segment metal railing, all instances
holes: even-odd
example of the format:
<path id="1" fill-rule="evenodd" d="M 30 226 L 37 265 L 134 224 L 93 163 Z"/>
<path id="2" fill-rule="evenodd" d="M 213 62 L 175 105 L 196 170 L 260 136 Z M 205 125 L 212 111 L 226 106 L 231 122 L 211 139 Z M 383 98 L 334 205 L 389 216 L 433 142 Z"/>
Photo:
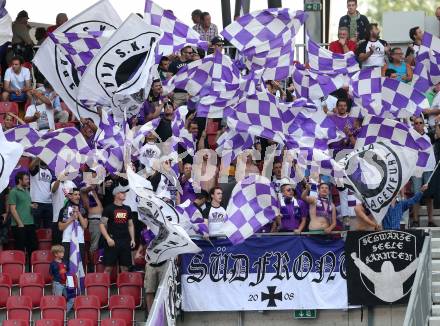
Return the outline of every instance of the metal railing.
<path id="1" fill-rule="evenodd" d="M 425 239 L 421 253 L 419 256 L 418 266 L 411 292 L 409 302 L 407 307 L 403 326 L 423 326 L 428 325 L 432 304 L 431 288 L 432 280 L 431 242 L 431 235 L 425 237 Z"/>

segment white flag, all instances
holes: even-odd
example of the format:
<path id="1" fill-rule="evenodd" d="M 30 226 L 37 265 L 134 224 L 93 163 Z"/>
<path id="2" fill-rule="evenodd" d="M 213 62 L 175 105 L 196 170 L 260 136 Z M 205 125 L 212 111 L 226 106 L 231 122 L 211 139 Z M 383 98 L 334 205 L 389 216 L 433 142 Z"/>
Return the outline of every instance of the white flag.
<path id="1" fill-rule="evenodd" d="M 409 148 L 395 145 L 391 143 L 377 142 L 355 150 L 344 158 L 339 163 L 344 169 L 346 177 L 345 182 L 347 187 L 353 190 L 371 212 L 379 225 L 387 212 L 390 204 L 393 199 L 414 173 L 418 155 L 416 151 Z"/>
<path id="2" fill-rule="evenodd" d="M 9 14 L 7 14 L 0 18 L 0 46 L 6 43 L 6 42 L 10 42 L 12 38 L 12 20 Z"/>
<path id="3" fill-rule="evenodd" d="M 61 51 L 57 48 L 51 39 L 47 38 L 39 48 L 33 61 L 40 71 L 45 77 L 77 118 L 92 118 L 97 126 L 99 123 L 99 117 L 95 108 L 89 108 L 77 100 L 78 87 L 80 83 L 80 77 L 77 71 Z M 122 22 L 119 16 L 108 0 L 101 0 L 85 10 L 56 29 L 56 31 L 61 33 L 70 32 L 99 31 L 116 30 Z"/>
<path id="4" fill-rule="evenodd" d="M 88 107 L 102 106 L 108 108 L 118 107 L 119 102 L 115 102 L 114 96 L 117 92 L 121 95 L 135 93 L 141 88 L 145 87 L 148 79 L 145 72 L 147 62 L 152 63 L 150 57 L 154 56 L 154 47 L 155 43 L 160 37 L 163 34 L 159 28 L 149 25 L 136 14 L 131 14 L 123 23 L 89 64 L 83 76 L 78 90 L 77 99 Z"/>
<path id="5" fill-rule="evenodd" d="M 17 164 L 23 152 L 23 146 L 16 142 L 11 142 L 7 141 L 4 135 L 1 126 L 0 129 L 0 193 L 6 188 L 9 183 L 9 178 L 13 170 Z"/>

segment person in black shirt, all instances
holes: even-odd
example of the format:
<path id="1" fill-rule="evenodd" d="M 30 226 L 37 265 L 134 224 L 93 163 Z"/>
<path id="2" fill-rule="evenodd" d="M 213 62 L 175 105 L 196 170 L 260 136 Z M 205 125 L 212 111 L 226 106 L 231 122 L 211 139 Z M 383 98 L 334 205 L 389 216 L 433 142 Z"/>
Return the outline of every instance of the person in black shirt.
<path id="1" fill-rule="evenodd" d="M 158 136 L 159 136 L 160 140 L 160 142 L 164 142 L 169 138 L 172 136 L 172 129 L 171 124 L 174 118 L 174 107 L 173 102 L 169 99 L 165 99 L 164 102 L 164 113 L 160 121 L 158 126 L 155 131 Z"/>
<path id="2" fill-rule="evenodd" d="M 196 50 L 190 45 L 186 45 L 180 50 L 181 54 L 180 59 L 172 62 L 169 67 L 169 70 L 173 75 L 177 73 L 180 69 L 188 64 L 192 61 L 192 55 Z M 176 108 L 182 105 L 186 104 L 188 96 L 186 90 L 176 88 L 174 91 L 173 100 Z"/>
<path id="3" fill-rule="evenodd" d="M 104 256 L 103 260 L 106 272 L 111 273 L 114 266 L 118 263 L 122 272 L 127 271 L 132 262 L 131 249 L 135 248 L 135 239 L 134 224 L 132 218 L 132 212 L 129 206 L 123 205 L 126 195 L 130 187 L 119 184 L 113 189 L 114 202 L 104 208 L 101 221 L 100 228 L 101 233 L 105 241 L 104 250 Z"/>

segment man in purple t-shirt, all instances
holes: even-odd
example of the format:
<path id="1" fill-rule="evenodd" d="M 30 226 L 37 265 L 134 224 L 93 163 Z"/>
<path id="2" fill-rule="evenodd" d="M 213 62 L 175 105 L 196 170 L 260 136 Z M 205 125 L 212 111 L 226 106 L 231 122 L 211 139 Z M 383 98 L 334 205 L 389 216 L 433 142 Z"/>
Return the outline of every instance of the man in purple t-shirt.
<path id="1" fill-rule="evenodd" d="M 307 208 L 304 202 L 300 199 L 295 198 L 295 191 L 290 182 L 286 182 L 281 185 L 281 191 L 282 197 L 280 213 L 281 213 L 281 218 L 279 232 L 290 232 L 301 233 L 304 229 L 306 225 L 307 216 L 308 212 Z"/>

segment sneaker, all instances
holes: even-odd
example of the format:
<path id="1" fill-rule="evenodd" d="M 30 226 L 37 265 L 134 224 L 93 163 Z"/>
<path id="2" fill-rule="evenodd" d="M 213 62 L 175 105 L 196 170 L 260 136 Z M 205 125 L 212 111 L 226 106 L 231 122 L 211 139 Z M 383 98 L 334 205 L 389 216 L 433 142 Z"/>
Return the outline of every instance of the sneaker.
<path id="1" fill-rule="evenodd" d="M 417 221 L 413 221 L 412 226 L 413 227 L 419 227 L 419 222 Z"/>
<path id="2" fill-rule="evenodd" d="M 428 227 L 437 227 L 437 225 L 433 222 L 429 221 L 431 222 L 428 222 Z"/>

